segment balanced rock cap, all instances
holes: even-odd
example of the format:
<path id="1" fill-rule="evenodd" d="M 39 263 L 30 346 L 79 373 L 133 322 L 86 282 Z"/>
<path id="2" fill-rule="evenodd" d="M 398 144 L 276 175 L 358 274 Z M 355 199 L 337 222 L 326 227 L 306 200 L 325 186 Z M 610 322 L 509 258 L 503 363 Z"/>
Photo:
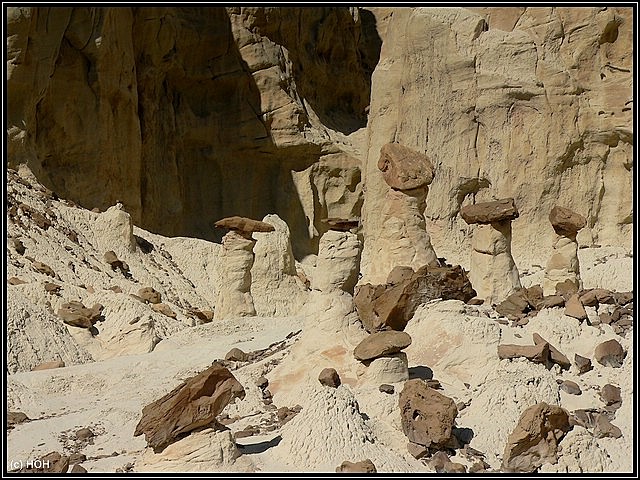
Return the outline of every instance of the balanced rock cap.
<path id="1" fill-rule="evenodd" d="M 352 219 L 334 218 L 328 218 L 320 220 L 324 223 L 332 230 L 343 231 L 348 231 L 354 228 L 357 228 L 359 224 L 359 219 L 357 218 Z"/>
<path id="2" fill-rule="evenodd" d="M 557 234 L 567 236 L 571 236 L 576 234 L 580 230 L 586 226 L 586 219 L 581 215 L 565 207 L 555 206 L 551 211 L 549 215 L 549 219 L 553 227 Z"/>
<path id="3" fill-rule="evenodd" d="M 411 336 L 405 332 L 392 330 L 374 333 L 368 336 L 358 344 L 354 350 L 354 354 L 355 358 L 361 361 L 365 361 L 374 359 L 383 356 L 397 353 L 411 344 Z"/>
<path id="4" fill-rule="evenodd" d="M 433 166 L 427 156 L 423 154 L 396 143 L 388 143 L 383 146 L 380 151 L 380 157 L 378 163 L 378 169 L 382 172 L 384 180 L 392 188 L 398 190 L 408 190 L 427 186 L 433 181 L 434 173 Z"/>
<path id="5" fill-rule="evenodd" d="M 519 213 L 512 198 L 507 198 L 494 201 L 478 203 L 473 205 L 468 205 L 461 208 L 460 213 L 467 224 L 488 224 L 505 220 L 512 220 L 519 217 Z"/>
<path id="6" fill-rule="evenodd" d="M 244 217 L 236 216 L 224 218 L 214 223 L 216 228 L 226 228 L 226 229 L 239 231 L 247 233 L 260 232 L 270 232 L 275 231 L 275 227 L 273 225 L 260 221 Z"/>

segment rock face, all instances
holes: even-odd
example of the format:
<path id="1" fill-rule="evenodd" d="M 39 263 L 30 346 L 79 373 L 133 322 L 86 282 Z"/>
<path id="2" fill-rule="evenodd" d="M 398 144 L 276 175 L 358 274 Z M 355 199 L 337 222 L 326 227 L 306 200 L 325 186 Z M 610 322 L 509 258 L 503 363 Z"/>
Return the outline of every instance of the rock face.
<path id="1" fill-rule="evenodd" d="M 188 379 L 165 396 L 143 408 L 142 417 L 136 427 L 134 437 L 144 433 L 148 445 L 153 448 L 156 453 L 163 450 L 167 445 L 193 430 L 211 424 L 233 398 L 244 398 L 244 390 L 228 369 L 215 363 L 210 368 L 199 374 Z"/>
<path id="2" fill-rule="evenodd" d="M 384 331 L 371 334 L 361 341 L 356 347 L 353 352 L 356 359 L 363 361 L 371 360 L 380 357 L 400 352 L 411 344 L 411 338 L 409 334 L 399 331 Z"/>
<path id="3" fill-rule="evenodd" d="M 466 302 L 477 295 L 461 266 L 447 267 L 424 266 L 417 271 L 397 269 L 390 273 L 389 279 L 398 283 L 388 283 L 380 285 L 365 284 L 358 287 L 354 300 L 359 316 L 366 330 L 372 332 L 384 329 L 403 330 L 419 305 L 438 298 L 446 299 L 458 299 Z"/>
<path id="4" fill-rule="evenodd" d="M 545 294 L 556 294 L 556 284 L 564 282 L 571 282 L 578 290 L 582 288 L 578 256 L 577 232 L 587 225 L 584 217 L 569 209 L 563 207 L 555 206 L 549 214 L 549 219 L 555 232 L 555 237 L 552 244 L 552 253 L 545 270 L 545 277 L 543 285 Z"/>
<path id="5" fill-rule="evenodd" d="M 340 290 L 352 294 L 357 281 L 360 263 L 361 244 L 356 234 L 343 231 L 329 230 L 320 238 L 318 257 L 311 287 L 315 290 L 319 290 L 323 292 L 329 292 Z"/>
<path id="6" fill-rule="evenodd" d="M 399 397 L 399 405 L 401 412 L 402 428 L 409 441 L 423 446 L 436 448 L 446 446 L 452 439 L 452 430 L 458 412 L 454 401 L 429 387 L 421 379 L 414 379 L 406 381 Z"/>
<path id="7" fill-rule="evenodd" d="M 254 239 L 247 238 L 241 233 L 232 230 L 223 237 L 220 264 L 220 284 L 215 311 L 216 318 L 221 320 L 231 315 L 244 316 L 250 316 L 256 314 L 251 293 L 251 271 L 254 261 L 254 255 L 253 250 L 255 243 Z"/>
<path id="8" fill-rule="evenodd" d="M 490 202 L 485 202 L 463 207 L 460 212 L 464 220 L 469 224 L 480 224 L 473 233 L 470 276 L 471 281 L 480 298 L 484 299 L 486 303 L 499 303 L 521 287 L 518 270 L 511 254 L 511 243 L 512 237 L 511 220 L 518 217 L 519 213 L 512 198 Z"/>
<path id="9" fill-rule="evenodd" d="M 306 197 L 297 193 L 294 172 L 305 172 L 299 179 L 310 183 L 318 172 L 306 169 L 342 152 L 324 126 L 345 135 L 365 125 L 370 89 L 370 74 L 377 61 L 380 43 L 371 14 L 363 15 L 358 8 L 323 8 L 224 7 L 205 8 L 151 6 L 143 8 L 65 8 L 54 10 L 17 7 L 8 12 L 7 51 L 8 94 L 12 99 L 8 123 L 11 165 L 29 162 L 37 176 L 56 192 L 87 207 L 104 209 L 120 200 L 137 225 L 170 236 L 194 236 L 219 241 L 210 227 L 213 221 L 234 214 L 258 219 L 275 211 L 293 228 L 299 252 L 310 253 L 320 236 L 313 231 L 322 214 L 323 195 Z M 331 176 L 334 190 L 350 196 L 360 179 L 359 164 L 357 169 L 338 167 Z M 311 232 L 307 229 L 302 207 L 310 201 Z M 246 185 L 251 185 L 251 199 L 246 199 Z"/>
<path id="10" fill-rule="evenodd" d="M 508 438 L 503 457 L 503 470 L 509 472 L 532 472 L 546 463 L 555 463 L 557 459 L 557 451 L 558 443 L 570 429 L 568 413 L 560 407 L 542 402 L 526 409 L 522 414 L 516 427 Z"/>
<path id="11" fill-rule="evenodd" d="M 520 9 L 480 8 L 431 8 L 395 9 L 390 17 L 381 8 L 379 22 L 386 18 L 380 60 L 372 78 L 371 104 L 367 128 L 369 141 L 363 177 L 366 193 L 362 215 L 364 236 L 363 281 L 377 283 L 375 264 L 390 253 L 378 248 L 375 242 L 384 234 L 382 213 L 389 188 L 377 168 L 381 146 L 393 142 L 428 155 L 437 172 L 430 186 L 424 214 L 435 252 L 452 262 L 466 265 L 470 248 L 469 229 L 458 213 L 463 206 L 491 200 L 492 195 L 514 198 L 521 216 L 513 223 L 512 255 L 518 262 L 545 263 L 549 252 L 548 213 L 557 203 L 582 213 L 590 222 L 580 233 L 581 242 L 631 247 L 632 213 L 632 104 L 631 71 L 632 17 L 630 8 L 583 9 L 545 7 Z"/>
<path id="12" fill-rule="evenodd" d="M 381 172 L 386 183 L 392 188 L 396 190 L 410 190 L 428 186 L 433 180 L 433 166 L 427 157 L 404 146 L 396 143 L 390 143 L 383 146 L 380 151 L 380 157 L 378 163 L 378 168 Z"/>

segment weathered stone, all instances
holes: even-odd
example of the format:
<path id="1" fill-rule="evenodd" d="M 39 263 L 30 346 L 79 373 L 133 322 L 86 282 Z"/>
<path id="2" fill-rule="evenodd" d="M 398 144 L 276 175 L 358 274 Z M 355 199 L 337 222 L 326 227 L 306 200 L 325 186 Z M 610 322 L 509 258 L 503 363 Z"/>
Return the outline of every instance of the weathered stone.
<path id="1" fill-rule="evenodd" d="M 83 462 L 87 460 L 87 458 L 85 454 L 81 453 L 73 453 L 69 455 L 69 461 L 70 465 L 78 464 Z"/>
<path id="2" fill-rule="evenodd" d="M 392 354 L 399 352 L 411 344 L 411 339 L 410 335 L 404 332 L 396 331 L 384 331 L 375 333 L 369 335 L 358 344 L 354 350 L 354 357 L 361 361 L 365 361 Z"/>
<path id="3" fill-rule="evenodd" d="M 117 255 L 112 250 L 105 252 L 103 257 L 106 263 L 107 263 L 111 266 L 112 270 L 120 269 L 122 273 L 126 275 L 129 271 L 129 267 L 127 263 L 123 261 L 118 259 Z"/>
<path id="4" fill-rule="evenodd" d="M 318 379 L 321 384 L 329 387 L 336 388 L 341 385 L 341 381 L 337 371 L 333 368 L 324 368 L 320 373 Z"/>
<path id="5" fill-rule="evenodd" d="M 11 285 L 17 285 L 26 284 L 27 282 L 19 278 L 14 276 L 15 277 L 11 277 L 8 279 L 8 283 Z"/>
<path id="6" fill-rule="evenodd" d="M 255 232 L 271 232 L 275 230 L 274 226 L 265 222 L 244 217 L 236 216 L 224 218 L 215 222 L 215 227 L 238 231 L 249 235 Z"/>
<path id="7" fill-rule="evenodd" d="M 66 324 L 77 327 L 90 329 L 101 314 L 102 309 L 102 305 L 98 304 L 94 305 L 91 309 L 87 308 L 80 302 L 75 301 L 71 301 L 62 305 L 60 309 L 58 309 L 57 314 Z"/>
<path id="8" fill-rule="evenodd" d="M 634 292 L 613 292 L 612 294 L 616 304 L 621 305 L 625 305 L 633 301 L 634 296 Z"/>
<path id="9" fill-rule="evenodd" d="M 545 342 L 541 344 L 532 346 L 526 345 L 521 345 L 503 344 L 498 346 L 498 357 L 501 359 L 510 359 L 523 357 L 535 363 L 546 364 L 549 360 L 549 344 Z"/>
<path id="10" fill-rule="evenodd" d="M 47 282 L 45 282 L 44 287 L 46 292 L 52 294 L 56 294 L 60 292 L 61 286 L 53 283 Z"/>
<path id="11" fill-rule="evenodd" d="M 625 357 L 625 353 L 623 348 L 617 340 L 613 339 L 603 342 L 596 346 L 594 353 L 594 357 L 597 362 L 605 366 L 608 366 L 616 368 L 620 368 Z"/>
<path id="12" fill-rule="evenodd" d="M 38 261 L 34 261 L 32 264 L 33 269 L 37 272 L 56 278 L 56 274 L 52 268 L 42 262 Z"/>
<path id="13" fill-rule="evenodd" d="M 600 397 L 605 404 L 609 406 L 617 404 L 621 404 L 622 400 L 621 395 L 621 388 L 610 384 L 606 384 L 601 388 L 600 393 Z"/>
<path id="14" fill-rule="evenodd" d="M 137 295 L 141 298 L 146 302 L 154 304 L 157 304 L 161 302 L 161 294 L 152 287 L 143 287 L 138 290 Z"/>
<path id="15" fill-rule="evenodd" d="M 552 362 L 557 364 L 563 369 L 569 369 L 571 365 L 569 359 L 556 348 L 538 334 L 533 332 L 533 340 L 535 345 L 538 345 L 546 343 L 549 345 L 549 357 Z"/>
<path id="16" fill-rule="evenodd" d="M 568 380 L 564 380 L 560 385 L 560 389 L 561 389 L 566 392 L 573 395 L 581 395 L 582 391 L 578 384 L 572 381 Z"/>
<path id="17" fill-rule="evenodd" d="M 419 305 L 438 298 L 468 301 L 476 295 L 465 272 L 460 266 L 450 267 L 441 267 L 423 266 L 410 277 L 393 284 L 374 285 L 368 284 L 362 285 L 356 289 L 354 302 L 360 318 L 366 330 L 372 332 L 388 328 L 395 330 L 403 330 Z"/>
<path id="18" fill-rule="evenodd" d="M 578 370 L 579 374 L 582 374 L 587 372 L 591 370 L 593 367 L 590 359 L 579 355 L 575 354 L 574 358 L 574 362 Z"/>
<path id="19" fill-rule="evenodd" d="M 370 459 L 365 459 L 365 460 L 357 462 L 344 461 L 340 466 L 336 467 L 336 473 L 376 473 L 377 471 L 376 467 Z"/>
<path id="20" fill-rule="evenodd" d="M 223 237 L 219 277 L 224 280 L 220 283 L 215 309 L 217 318 L 223 320 L 231 316 L 250 316 L 256 314 L 251 291 L 252 276 L 251 271 L 255 258 L 253 249 L 256 242 L 237 231 L 232 230 Z"/>
<path id="21" fill-rule="evenodd" d="M 225 360 L 230 361 L 234 361 L 245 362 L 249 360 L 249 355 L 241 350 L 241 349 L 234 347 L 225 355 Z"/>
<path id="22" fill-rule="evenodd" d="M 565 279 L 565 280 L 555 284 L 555 291 L 556 295 L 562 296 L 566 301 L 568 300 L 579 291 L 579 284 L 574 280 Z"/>
<path id="23" fill-rule="evenodd" d="M 76 431 L 75 436 L 76 434 L 76 439 L 82 441 L 88 441 L 94 437 L 95 435 L 93 431 L 89 428 L 85 427 L 80 429 Z"/>
<path id="24" fill-rule="evenodd" d="M 594 434 L 596 438 L 603 438 L 607 437 L 614 438 L 620 438 L 622 435 L 620 428 L 612 424 L 608 417 L 603 414 L 601 414 L 596 417 L 595 425 Z"/>
<path id="25" fill-rule="evenodd" d="M 52 369 L 65 367 L 65 362 L 61 360 L 56 360 L 52 361 L 44 362 L 32 368 L 31 371 L 36 371 Z"/>
<path id="26" fill-rule="evenodd" d="M 410 441 L 431 448 L 438 448 L 449 444 L 452 440 L 452 431 L 457 413 L 455 402 L 450 398 L 443 395 L 431 388 L 427 387 L 423 381 L 419 379 L 407 380 L 399 396 L 399 404 L 403 431 Z"/>
<path id="27" fill-rule="evenodd" d="M 228 369 L 215 362 L 208 369 L 186 380 L 166 395 L 143 408 L 142 417 L 134 430 L 134 437 L 144 433 L 148 445 L 152 447 L 156 453 L 163 450 L 167 445 L 193 430 L 212 423 L 232 399 L 237 398 L 243 399 L 245 395 L 244 389 Z"/>
<path id="28" fill-rule="evenodd" d="M 21 255 L 24 255 L 26 248 L 20 239 L 16 238 L 12 238 L 11 241 L 12 244 L 17 253 Z"/>
<path id="29" fill-rule="evenodd" d="M 510 221 L 518 218 L 519 214 L 518 210 L 515 205 L 513 198 L 507 198 L 495 201 L 483 202 L 471 205 L 466 205 L 460 209 L 460 215 L 467 224 L 488 224 L 507 220 Z"/>
<path id="30" fill-rule="evenodd" d="M 555 206 L 549 213 L 549 220 L 557 234 L 565 236 L 575 236 L 577 232 L 586 226 L 586 219 L 581 215 L 567 208 L 559 206 Z"/>
<path id="31" fill-rule="evenodd" d="M 564 315 L 570 316 L 579 320 L 584 320 L 588 318 L 586 311 L 577 294 L 573 294 L 565 304 L 565 310 Z"/>
<path id="32" fill-rule="evenodd" d="M 9 411 L 7 414 L 7 424 L 8 428 L 13 428 L 14 425 L 18 425 L 27 422 L 32 421 L 27 415 L 22 412 L 13 412 Z"/>
<path id="33" fill-rule="evenodd" d="M 435 453 L 429 460 L 428 465 L 436 471 L 436 473 L 444 473 L 446 466 L 450 464 L 451 462 L 448 455 L 444 451 L 440 450 Z"/>
<path id="34" fill-rule="evenodd" d="M 411 442 L 408 442 L 407 447 L 408 452 L 415 458 L 418 459 L 423 458 L 429 451 L 429 449 L 423 445 Z"/>
<path id="35" fill-rule="evenodd" d="M 450 462 L 444 465 L 444 473 L 465 473 L 467 472 L 466 468 L 463 464 L 455 462 Z"/>
<path id="36" fill-rule="evenodd" d="M 387 143 L 380 150 L 380 157 L 377 165 L 382 174 L 385 181 L 391 188 L 398 190 L 409 190 L 428 186 L 433 181 L 434 171 L 432 164 L 426 155 L 415 151 L 403 145 L 396 143 Z"/>
<path id="37" fill-rule="evenodd" d="M 385 384 L 381 384 L 379 387 L 379 391 L 383 393 L 392 394 L 395 392 L 395 389 L 393 385 Z"/>
<path id="38" fill-rule="evenodd" d="M 319 242 L 316 266 L 311 284 L 312 289 L 324 292 L 342 291 L 352 294 L 356 285 L 360 268 L 360 253 L 362 245 L 356 234 L 346 231 L 329 230 L 322 235 Z"/>
<path id="39" fill-rule="evenodd" d="M 523 314 L 527 313 L 532 310 L 532 308 L 528 300 L 525 289 L 520 289 L 509 296 L 495 307 L 496 312 L 510 319 L 514 319 L 518 318 Z"/>
<path id="40" fill-rule="evenodd" d="M 262 376 L 258 378 L 255 383 L 261 390 L 264 390 L 269 384 L 269 382 L 267 378 L 263 376 Z"/>
<path id="41" fill-rule="evenodd" d="M 372 385 L 378 385 L 382 383 L 396 383 L 405 381 L 409 379 L 408 359 L 406 353 L 399 352 L 378 357 L 364 362 L 364 364 L 358 374 L 359 378 L 361 376 L 363 382 Z"/>
<path id="42" fill-rule="evenodd" d="M 177 314 L 167 305 L 163 303 L 152 303 L 151 306 L 152 310 L 158 313 L 160 313 L 166 316 L 174 319 L 177 318 Z"/>
<path id="43" fill-rule="evenodd" d="M 69 472 L 70 473 L 87 473 L 87 470 L 82 466 L 78 464 L 74 464 Z"/>
<path id="44" fill-rule="evenodd" d="M 21 473 L 45 473 L 49 474 L 53 473 L 62 474 L 66 474 L 69 466 L 69 457 L 55 451 L 47 454 L 41 457 L 36 461 L 33 462 L 32 466 L 25 465 L 17 472 Z"/>
<path id="45" fill-rule="evenodd" d="M 589 290 L 584 292 L 579 295 L 579 299 L 583 306 L 587 307 L 598 307 L 599 303 L 597 297 L 598 296 L 596 290 Z"/>
<path id="46" fill-rule="evenodd" d="M 557 451 L 558 443 L 570 429 L 569 416 L 567 412 L 559 406 L 551 405 L 541 402 L 526 409 L 521 415 L 517 425 L 508 438 L 503 457 L 502 467 L 505 472 L 533 472 L 546 463 L 555 463 L 557 459 Z"/>
<path id="47" fill-rule="evenodd" d="M 549 295 L 555 293 L 559 293 L 558 284 L 564 284 L 560 288 L 565 290 L 570 289 L 572 285 L 576 290 L 580 289 L 582 284 L 580 274 L 578 251 L 578 245 L 575 235 L 570 237 L 556 234 L 552 244 L 552 254 L 547 262 L 543 284 L 544 294 Z"/>
<path id="48" fill-rule="evenodd" d="M 578 425 L 588 429 L 592 428 L 596 426 L 596 420 L 599 414 L 597 409 L 579 409 L 574 411 L 573 411 L 569 418 L 569 422 L 571 426 Z"/>
<path id="49" fill-rule="evenodd" d="M 601 304 L 611 304 L 615 303 L 614 297 L 614 293 L 606 289 L 596 288 L 591 291 L 595 292 L 597 301 Z"/>
<path id="50" fill-rule="evenodd" d="M 540 309 L 544 308 L 563 307 L 565 304 L 565 300 L 563 296 L 559 295 L 551 295 L 549 296 L 545 296 L 541 302 L 539 306 Z"/>

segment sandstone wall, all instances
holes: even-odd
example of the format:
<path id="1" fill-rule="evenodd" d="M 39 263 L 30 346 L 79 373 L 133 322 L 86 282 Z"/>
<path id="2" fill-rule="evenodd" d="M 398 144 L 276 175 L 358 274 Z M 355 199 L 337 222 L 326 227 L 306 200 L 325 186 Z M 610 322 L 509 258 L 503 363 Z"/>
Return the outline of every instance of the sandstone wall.
<path id="1" fill-rule="evenodd" d="M 121 200 L 137 225 L 159 233 L 215 239 L 211 223 L 225 216 L 238 215 L 260 218 L 276 212 L 291 226 L 298 255 L 317 249 L 319 210 L 306 211 L 292 175 L 306 170 L 325 156 L 343 152 L 334 139 L 365 127 L 370 93 L 370 75 L 376 63 L 380 42 L 368 16 L 363 23 L 357 8 L 197 8 L 175 7 L 100 8 L 38 8 L 10 7 L 7 26 L 9 118 L 9 165 L 27 163 L 40 180 L 56 192 L 89 208 L 105 208 Z M 311 204 L 328 203 L 317 190 Z"/>
<path id="2" fill-rule="evenodd" d="M 626 8 L 479 8 L 474 11 L 457 8 L 373 9 L 378 19 L 386 23 L 380 60 L 373 75 L 368 135 L 368 151 L 363 176 L 366 194 L 363 209 L 365 248 L 363 253 L 364 281 L 381 281 L 386 274 L 373 272 L 380 233 L 382 203 L 388 189 L 377 167 L 381 145 L 394 141 L 428 155 L 435 167 L 435 177 L 426 200 L 427 228 L 437 255 L 469 267 L 472 228 L 457 215 L 462 205 L 499 198 L 514 197 L 521 216 L 513 222 L 513 255 L 517 264 L 537 263 L 543 266 L 550 254 L 553 231 L 547 217 L 554 204 L 566 206 L 587 217 L 588 225 L 577 237 L 581 245 L 632 245 L 632 9 Z"/>

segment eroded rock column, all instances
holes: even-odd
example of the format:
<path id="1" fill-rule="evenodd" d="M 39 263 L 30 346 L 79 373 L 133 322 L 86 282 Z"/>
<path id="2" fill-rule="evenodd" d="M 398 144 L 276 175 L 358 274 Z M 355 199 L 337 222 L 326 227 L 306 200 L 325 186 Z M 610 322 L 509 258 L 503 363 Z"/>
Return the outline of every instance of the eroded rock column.
<path id="1" fill-rule="evenodd" d="M 360 263 L 361 243 L 356 235 L 350 231 L 335 227 L 331 227 L 320 239 L 318 257 L 311 285 L 312 289 L 327 293 L 334 291 L 341 290 L 352 295 L 357 282 Z"/>
<path id="2" fill-rule="evenodd" d="M 473 234 L 471 263 L 469 277 L 478 297 L 484 299 L 486 304 L 495 304 L 502 301 L 521 287 L 518 270 L 511 254 L 511 221 L 520 215 L 512 198 L 486 202 L 466 206 L 461 209 L 460 214 L 467 224 L 480 224 Z"/>
<path id="3" fill-rule="evenodd" d="M 545 295 L 552 295 L 556 293 L 556 284 L 568 281 L 575 285 L 576 292 L 583 287 L 580 277 L 578 254 L 578 244 L 576 240 L 577 233 L 586 225 L 586 219 L 581 215 L 567 208 L 556 206 L 549 213 L 549 219 L 555 232 L 555 237 L 553 241 L 553 251 L 545 270 L 545 277 L 543 283 L 543 290 Z"/>
<path id="4" fill-rule="evenodd" d="M 215 316 L 218 321 L 231 316 L 251 316 L 256 314 L 251 291 L 251 271 L 254 261 L 254 254 L 253 249 L 256 242 L 251 236 L 253 232 L 269 232 L 274 231 L 274 227 L 267 223 L 242 217 L 228 217 L 215 223 L 216 228 L 225 228 L 230 231 L 222 238 L 222 249 L 219 268 L 220 276 L 219 291 L 216 305 Z"/>
<path id="5" fill-rule="evenodd" d="M 424 213 L 429 184 L 433 181 L 433 167 L 427 156 L 396 143 L 388 143 L 381 148 L 378 168 L 390 189 L 386 193 L 380 214 L 382 218 L 380 231 L 369 240 L 374 244 L 370 247 L 369 261 L 364 272 L 367 280 L 372 283 L 383 283 L 390 271 L 397 266 L 411 266 L 414 270 L 437 261 L 426 227 Z"/>

